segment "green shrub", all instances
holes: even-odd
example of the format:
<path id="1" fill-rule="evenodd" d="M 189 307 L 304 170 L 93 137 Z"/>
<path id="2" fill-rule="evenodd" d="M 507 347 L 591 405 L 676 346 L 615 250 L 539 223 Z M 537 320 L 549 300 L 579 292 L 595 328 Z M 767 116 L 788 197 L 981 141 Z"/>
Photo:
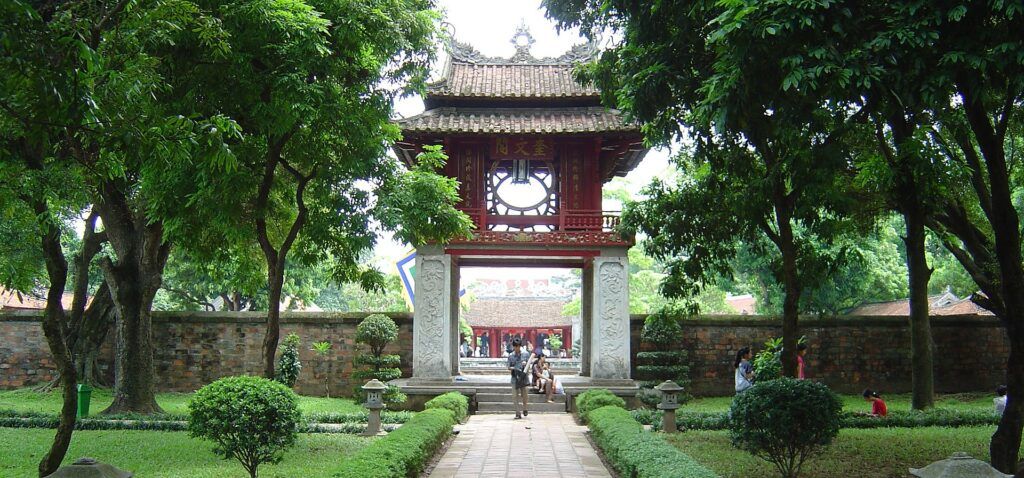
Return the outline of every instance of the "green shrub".
<path id="1" fill-rule="evenodd" d="M 400 362 L 400 356 L 383 354 L 384 348 L 391 342 L 397 339 L 398 333 L 398 327 L 390 317 L 382 314 L 370 314 L 357 326 L 356 335 L 356 342 L 370 347 L 370 354 L 357 354 L 353 360 L 354 365 L 363 368 L 353 372 L 351 376 L 354 396 L 361 397 L 364 393 L 361 388 L 369 379 L 376 379 L 386 383 L 401 377 Z M 396 387 L 390 385 L 383 395 L 384 401 L 390 404 L 404 403 L 406 396 Z"/>
<path id="2" fill-rule="evenodd" d="M 588 422 L 588 414 L 592 411 L 605 406 L 614 406 L 625 409 L 626 405 L 623 399 L 604 389 L 590 389 L 578 395 L 575 400 L 577 413 L 584 422 Z"/>
<path id="3" fill-rule="evenodd" d="M 371 354 L 376 357 L 380 357 L 383 353 L 383 349 L 390 343 L 396 340 L 398 336 L 398 328 L 396 323 L 389 317 L 383 314 L 371 314 L 365 318 L 356 328 L 356 342 L 368 345 L 371 350 Z"/>
<path id="4" fill-rule="evenodd" d="M 198 390 L 189 403 L 188 429 L 190 436 L 214 441 L 214 453 L 226 459 L 234 458 L 240 461 L 252 478 L 256 478 L 258 466 L 263 463 L 276 463 L 280 461 L 284 450 L 294 444 L 300 419 L 295 392 L 281 383 L 258 377 L 241 376 L 220 379 Z"/>
<path id="5" fill-rule="evenodd" d="M 998 425 L 1000 416 L 986 410 L 967 410 L 935 409 L 926 411 L 890 411 L 886 417 L 868 417 L 845 412 L 841 415 L 840 428 L 901 428 L 944 427 L 950 428 Z M 679 429 L 696 430 L 725 430 L 729 428 L 729 414 L 725 412 L 693 412 L 677 411 L 676 423 Z M 650 425 L 656 430 L 660 429 L 662 412 L 658 410 L 643 409 L 631 411 L 636 420 L 645 425 Z"/>
<path id="6" fill-rule="evenodd" d="M 385 436 L 374 441 L 368 446 L 341 462 L 331 476 L 338 478 L 393 478 L 418 476 L 426 464 L 449 436 L 455 423 L 455 416 L 450 410 L 434 408 L 418 413 L 404 425 Z"/>
<path id="7" fill-rule="evenodd" d="M 281 351 L 279 356 L 275 380 L 292 389 L 298 377 L 301 370 L 301 366 L 298 349 L 301 342 L 300 337 L 293 333 L 286 336 L 281 344 Z"/>
<path id="8" fill-rule="evenodd" d="M 641 340 L 652 345 L 657 348 L 662 350 L 671 348 L 677 344 L 681 337 L 682 333 L 682 328 L 676 315 L 671 311 L 666 308 L 662 309 L 648 316 L 645 320 L 644 326 L 641 333 Z"/>
<path id="9" fill-rule="evenodd" d="M 425 403 L 425 409 L 432 409 L 439 408 L 451 410 L 454 415 L 457 422 L 462 422 L 468 414 L 469 407 L 468 398 L 458 392 L 453 391 L 438 396 L 430 400 Z"/>
<path id="10" fill-rule="evenodd" d="M 781 357 L 783 346 L 782 338 L 770 338 L 764 344 L 764 348 L 754 356 L 752 364 L 754 368 L 755 376 L 756 381 L 764 382 L 780 378 L 782 375 L 782 368 Z M 806 343 L 806 337 L 801 336 L 798 340 L 798 344 Z"/>
<path id="11" fill-rule="evenodd" d="M 620 476 L 642 478 L 717 478 L 716 474 L 701 465 L 659 436 L 643 430 L 641 425 L 624 409 L 613 406 L 606 406 L 591 411 L 589 426 L 593 439 Z"/>
<path id="12" fill-rule="evenodd" d="M 730 435 L 735 446 L 772 463 L 785 478 L 798 477 L 803 461 L 831 443 L 838 433 L 840 426 L 841 400 L 828 387 L 819 383 L 783 377 L 778 379 L 756 384 L 746 391 L 737 395 L 731 406 L 729 422 Z"/>

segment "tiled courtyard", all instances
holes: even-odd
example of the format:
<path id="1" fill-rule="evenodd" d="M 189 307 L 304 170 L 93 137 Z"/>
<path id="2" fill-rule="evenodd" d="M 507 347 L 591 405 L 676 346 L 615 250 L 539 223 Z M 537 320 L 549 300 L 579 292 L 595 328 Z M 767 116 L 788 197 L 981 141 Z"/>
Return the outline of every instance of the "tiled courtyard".
<path id="1" fill-rule="evenodd" d="M 564 477 L 611 477 L 585 435 L 586 427 L 577 425 L 570 414 L 559 413 L 555 414 L 534 414 L 521 420 L 514 420 L 511 414 L 473 415 L 465 425 L 457 427 L 460 432 L 429 476 L 438 478 L 461 477 L 500 477 L 523 476 Z"/>

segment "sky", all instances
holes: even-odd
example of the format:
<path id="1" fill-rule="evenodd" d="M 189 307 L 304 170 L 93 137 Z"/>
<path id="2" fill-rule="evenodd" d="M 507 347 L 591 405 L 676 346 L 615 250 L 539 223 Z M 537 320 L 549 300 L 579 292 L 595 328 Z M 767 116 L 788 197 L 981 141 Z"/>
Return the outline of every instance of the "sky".
<path id="1" fill-rule="evenodd" d="M 535 40 L 531 53 L 536 57 L 558 57 L 575 45 L 584 41 L 576 30 L 557 32 L 554 23 L 545 17 L 539 1 L 521 0 L 440 0 L 439 4 L 444 11 L 449 30 L 458 41 L 468 43 L 487 56 L 511 57 L 516 51 L 510 41 L 521 21 L 525 23 Z M 652 150 L 646 156 L 643 162 L 626 177 L 628 190 L 635 194 L 653 178 L 667 169 L 669 152 L 665 150 Z M 476 278 L 516 278 L 537 279 L 549 277 L 554 274 L 566 274 L 566 270 L 517 268 L 497 269 L 464 268 L 463 275 L 464 284 Z M 390 267 L 389 271 L 394 272 L 393 264 L 411 247 L 386 240 L 379 243 L 375 252 L 380 260 L 379 267 Z M 395 108 L 399 115 L 407 117 L 421 113 L 424 109 L 422 99 L 417 96 L 397 101 Z M 439 76 L 446 60 L 446 55 L 443 50 L 433 69 L 435 77 Z"/>

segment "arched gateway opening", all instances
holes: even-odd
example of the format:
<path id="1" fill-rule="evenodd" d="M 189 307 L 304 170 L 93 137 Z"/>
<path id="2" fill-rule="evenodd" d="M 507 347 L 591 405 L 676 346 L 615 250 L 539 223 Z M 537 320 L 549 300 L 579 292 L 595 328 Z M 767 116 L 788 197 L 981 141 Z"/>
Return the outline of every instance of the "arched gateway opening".
<path id="1" fill-rule="evenodd" d="M 429 245 L 417 249 L 417 281 L 414 307 L 412 377 L 401 384 L 411 389 L 460 383 L 458 313 L 459 272 L 461 267 L 561 267 L 582 269 L 581 330 L 575 331 L 583 343 L 579 377 L 575 383 L 630 387 L 630 341 L 627 252 L 634 238 L 621 236 L 613 230 L 618 223 L 618 211 L 602 211 L 602 184 L 633 169 L 647 152 L 637 125 L 625 122 L 618 111 L 601 107 L 598 90 L 578 85 L 572 78 L 572 65 L 595 55 L 594 45 L 579 45 L 559 58 L 534 58 L 530 53 L 530 34 L 521 27 L 513 39 L 518 52 L 511 58 L 487 58 L 470 46 L 453 41 L 443 78 L 428 88 L 425 113 L 399 121 L 405 139 L 394 147 L 404 162 L 411 163 L 425 145 L 441 144 L 450 158 L 443 173 L 460 181 L 461 209 L 471 217 L 476 227 L 473 237 L 443 246 Z"/>

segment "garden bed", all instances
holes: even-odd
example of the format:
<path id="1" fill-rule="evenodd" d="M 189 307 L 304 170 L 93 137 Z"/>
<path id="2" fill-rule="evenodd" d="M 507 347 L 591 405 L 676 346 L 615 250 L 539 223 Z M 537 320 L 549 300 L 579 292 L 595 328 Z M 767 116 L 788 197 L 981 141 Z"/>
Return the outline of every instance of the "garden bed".
<path id="1" fill-rule="evenodd" d="M 947 458 L 955 451 L 964 451 L 981 460 L 988 461 L 988 444 L 995 427 L 984 426 L 952 429 L 939 427 L 878 429 L 843 429 L 832 445 L 820 456 L 807 460 L 800 478 L 833 478 L 857 476 L 869 476 L 873 478 L 908 477 L 908 467 L 920 468 L 934 461 Z M 733 447 L 727 431 L 693 431 L 670 436 L 668 441 L 701 464 L 717 473 L 723 478 L 748 478 L 754 476 L 772 477 L 778 474 L 773 465 Z"/>
<path id="2" fill-rule="evenodd" d="M 184 432 L 130 431 L 76 431 L 65 460 L 67 464 L 82 456 L 89 456 L 132 472 L 137 476 L 149 478 L 247 478 L 248 474 L 237 462 L 220 459 L 211 452 L 212 443 L 190 437 Z M 330 467 L 336 466 L 338 457 L 350 455 L 362 449 L 374 440 L 346 434 L 300 434 L 295 447 L 286 452 L 280 465 L 261 465 L 260 476 L 270 478 L 329 476 Z M 0 428 L 0 470 L 0 477 L 22 477 L 37 476 L 36 466 L 53 439 L 53 430 Z"/>

